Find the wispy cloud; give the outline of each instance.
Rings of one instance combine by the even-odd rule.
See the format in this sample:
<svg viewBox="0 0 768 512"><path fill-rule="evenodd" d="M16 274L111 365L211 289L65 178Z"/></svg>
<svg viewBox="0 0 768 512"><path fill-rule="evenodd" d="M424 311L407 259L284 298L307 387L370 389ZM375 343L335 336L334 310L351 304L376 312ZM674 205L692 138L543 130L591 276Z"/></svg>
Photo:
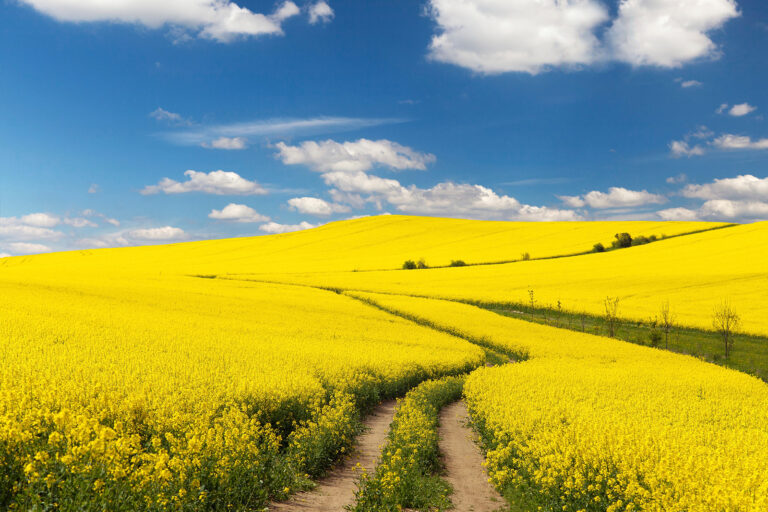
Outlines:
<svg viewBox="0 0 768 512"><path fill-rule="evenodd" d="M326 133L341 132L388 124L407 122L407 119L397 118L373 118L327 117L321 116L302 119L292 118L277 118L225 124L202 126L180 130L159 133L160 136L173 143L181 145L198 145L209 144L222 138L241 138L267 136L316 135Z"/></svg>

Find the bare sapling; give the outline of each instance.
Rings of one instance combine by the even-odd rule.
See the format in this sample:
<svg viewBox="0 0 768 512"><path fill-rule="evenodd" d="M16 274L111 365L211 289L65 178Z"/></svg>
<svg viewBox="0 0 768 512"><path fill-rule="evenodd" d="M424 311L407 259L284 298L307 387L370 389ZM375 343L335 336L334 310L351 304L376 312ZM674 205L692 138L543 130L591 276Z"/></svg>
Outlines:
<svg viewBox="0 0 768 512"><path fill-rule="evenodd" d="M619 297L607 297L604 301L605 315L605 319L609 337L615 337L619 322L618 316L619 304Z"/></svg>
<svg viewBox="0 0 768 512"><path fill-rule="evenodd" d="M725 358L728 360L733 349L734 337L738 330L741 322L740 316L731 305L729 300L726 299L721 303L715 306L713 313L713 326L715 330L721 337L723 341L725 350Z"/></svg>

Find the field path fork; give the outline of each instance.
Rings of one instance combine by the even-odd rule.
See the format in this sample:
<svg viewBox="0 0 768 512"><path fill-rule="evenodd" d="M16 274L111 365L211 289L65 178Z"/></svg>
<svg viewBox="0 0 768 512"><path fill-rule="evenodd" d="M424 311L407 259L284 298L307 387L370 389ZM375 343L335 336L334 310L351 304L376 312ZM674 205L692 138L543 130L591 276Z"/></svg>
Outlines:
<svg viewBox="0 0 768 512"><path fill-rule="evenodd" d="M378 463L382 447L385 443L395 411L396 403L393 399L379 405L364 420L365 431L358 437L353 453L319 482L317 487L311 491L298 493L285 502L271 504L268 510L278 512L344 512L345 506L353 504L358 480L364 468L369 474L374 471Z"/></svg>

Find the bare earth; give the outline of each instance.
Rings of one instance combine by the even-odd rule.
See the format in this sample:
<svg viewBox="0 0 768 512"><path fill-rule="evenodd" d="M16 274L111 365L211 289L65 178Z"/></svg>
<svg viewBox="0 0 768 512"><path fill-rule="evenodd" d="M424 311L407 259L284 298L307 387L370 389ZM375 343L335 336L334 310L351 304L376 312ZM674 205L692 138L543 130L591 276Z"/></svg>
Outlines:
<svg viewBox="0 0 768 512"><path fill-rule="evenodd" d="M357 481L362 469L355 469L358 463L370 473L376 468L382 447L385 442L395 410L396 401L387 401L378 406L364 421L365 432L359 436L354 453L322 480L314 490L296 494L288 502L270 504L269 511L294 512L343 512L345 506L353 503Z"/></svg>
<svg viewBox="0 0 768 512"><path fill-rule="evenodd" d="M443 454L446 471L445 480L451 484L454 490L451 499L454 503L456 512L491 512L504 509L505 503L502 497L487 481L487 475L482 465L483 459L480 449L474 441L476 436L468 424L469 419L464 401L459 401L442 408L440 415L440 450Z"/></svg>

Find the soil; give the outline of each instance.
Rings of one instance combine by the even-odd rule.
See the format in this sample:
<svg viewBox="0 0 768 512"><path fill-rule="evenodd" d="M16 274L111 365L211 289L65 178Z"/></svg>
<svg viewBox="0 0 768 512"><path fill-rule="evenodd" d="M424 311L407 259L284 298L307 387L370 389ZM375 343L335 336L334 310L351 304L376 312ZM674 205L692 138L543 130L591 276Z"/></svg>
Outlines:
<svg viewBox="0 0 768 512"><path fill-rule="evenodd" d="M468 426L469 420L466 406L462 400L442 408L440 415L440 445L446 472L444 479L452 485L454 491L451 497L456 512L493 512L506 509L505 501L489 482L483 464L484 459L480 449L476 442L476 433Z"/></svg>
<svg viewBox="0 0 768 512"><path fill-rule="evenodd" d="M369 473L373 472L377 465L381 450L385 442L395 410L396 401L388 401L379 405L364 421L365 431L358 438L354 452L338 466L330 472L328 476L319 481L317 487L311 491L298 493L285 502L270 504L269 511L292 512L344 512L345 506L353 503L359 477L363 468Z"/></svg>

